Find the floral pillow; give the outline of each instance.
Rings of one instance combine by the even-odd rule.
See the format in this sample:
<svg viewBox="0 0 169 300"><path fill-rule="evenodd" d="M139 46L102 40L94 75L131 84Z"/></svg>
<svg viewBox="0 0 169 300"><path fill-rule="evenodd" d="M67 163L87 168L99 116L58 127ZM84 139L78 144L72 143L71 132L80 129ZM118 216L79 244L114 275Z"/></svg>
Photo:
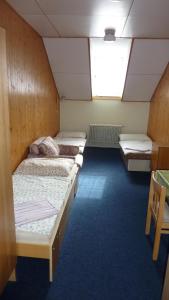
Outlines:
<svg viewBox="0 0 169 300"><path fill-rule="evenodd" d="M73 156L77 155L79 152L79 148L78 146L68 145L59 145L59 153L60 155Z"/></svg>
<svg viewBox="0 0 169 300"><path fill-rule="evenodd" d="M45 138L46 137L41 137L39 138L32 143L29 148L30 153L34 155L39 155L40 153L39 149L39 145Z"/></svg>
<svg viewBox="0 0 169 300"><path fill-rule="evenodd" d="M50 137L46 137L39 145L39 150L40 154L41 154L45 156L54 157L59 155L59 148L57 144L54 144L53 139L49 136Z"/></svg>

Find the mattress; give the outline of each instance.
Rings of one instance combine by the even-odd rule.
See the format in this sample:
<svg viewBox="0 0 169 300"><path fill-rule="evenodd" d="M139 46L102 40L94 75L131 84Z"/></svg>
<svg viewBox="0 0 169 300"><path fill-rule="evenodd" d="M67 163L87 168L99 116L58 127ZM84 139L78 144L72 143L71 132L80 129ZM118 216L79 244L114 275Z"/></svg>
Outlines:
<svg viewBox="0 0 169 300"><path fill-rule="evenodd" d="M143 160L149 159L151 158L152 148L152 142L150 141L141 141L131 140L129 141L120 141L119 143L125 157L131 159L145 159Z"/></svg>
<svg viewBox="0 0 169 300"><path fill-rule="evenodd" d="M75 165L73 169L68 177L45 176L23 175L19 175L17 174L13 175L13 183L14 205L19 203L36 201L40 200L50 201L48 202L57 209L58 213L51 217L46 218L21 225L16 225L16 242L33 240L45 242L49 240L51 236L53 228L56 223L60 213L67 200L67 194L72 184L72 182L77 173L78 169Z"/></svg>

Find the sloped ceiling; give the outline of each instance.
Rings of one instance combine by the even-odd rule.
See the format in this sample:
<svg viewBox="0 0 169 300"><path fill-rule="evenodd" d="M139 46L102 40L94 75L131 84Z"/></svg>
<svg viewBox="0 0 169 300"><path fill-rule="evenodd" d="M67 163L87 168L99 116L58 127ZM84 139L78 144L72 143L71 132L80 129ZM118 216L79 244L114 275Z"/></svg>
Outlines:
<svg viewBox="0 0 169 300"><path fill-rule="evenodd" d="M116 30L116 36L126 38L130 37L135 38L133 43L123 97L123 101L150 101L154 91L169 60L169 19L168 15L169 9L169 1L149 0L64 0L8 0L7 2L43 37L56 83L59 90L60 96L66 99L91 100L90 65L88 41L87 37L103 37L105 28L113 26Z"/></svg>
<svg viewBox="0 0 169 300"><path fill-rule="evenodd" d="M44 38L44 42L55 81L59 91L60 96L62 99L85 100L91 100L91 92L90 71L89 58L88 39L84 38Z"/></svg>
<svg viewBox="0 0 169 300"><path fill-rule="evenodd" d="M150 101L156 87L166 67L169 60L169 40L157 39L135 39L132 47L131 56L128 69L124 91L123 98L124 101Z"/></svg>

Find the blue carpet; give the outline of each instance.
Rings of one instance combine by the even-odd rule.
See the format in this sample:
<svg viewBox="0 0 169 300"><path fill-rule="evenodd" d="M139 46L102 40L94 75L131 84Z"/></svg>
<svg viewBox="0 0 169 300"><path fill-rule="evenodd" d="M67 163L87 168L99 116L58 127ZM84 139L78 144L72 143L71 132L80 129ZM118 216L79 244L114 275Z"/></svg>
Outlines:
<svg viewBox="0 0 169 300"><path fill-rule="evenodd" d="M168 236L163 236L161 240L160 250L158 262L152 262L153 230L150 237L147 238L144 233L150 175L146 173L136 172L126 172L118 149L106 149L88 148L85 150L84 165L80 173L79 184L79 188L71 212L69 222L63 243L58 265L53 283L50 286L47 281L47 262L40 260L34 260L23 258L19 260L18 269L18 275L19 281L16 283L9 283L2 297L3 300L10 299L25 300L29 299L34 300L112 300L160 300L164 272L168 246Z"/></svg>

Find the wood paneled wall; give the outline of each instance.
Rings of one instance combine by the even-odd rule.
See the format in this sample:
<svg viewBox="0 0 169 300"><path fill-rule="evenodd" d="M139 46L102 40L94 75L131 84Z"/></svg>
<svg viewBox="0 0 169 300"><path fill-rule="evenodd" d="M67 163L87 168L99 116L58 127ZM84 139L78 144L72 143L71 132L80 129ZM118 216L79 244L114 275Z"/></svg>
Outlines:
<svg viewBox="0 0 169 300"><path fill-rule="evenodd" d="M168 65L162 78L160 82L152 99L150 106L149 118L148 127L148 134L155 142L166 145L169 145L169 65Z"/></svg>
<svg viewBox="0 0 169 300"><path fill-rule="evenodd" d="M8 101L8 92L7 75L6 52L6 46L5 33L4 29L0 28L0 293L1 293L12 272L15 267L16 262L15 237L14 213L12 197L12 184L10 160L10 154L9 131L9 124Z"/></svg>
<svg viewBox="0 0 169 300"><path fill-rule="evenodd" d="M11 148L12 170L14 170L19 163L25 156L30 143L39 136L54 135L58 132L60 120L59 119L59 103L57 90L55 85L42 39L4 0L0 0L0 26L6 29L7 51L7 64L9 91L10 131L11 129Z"/></svg>

